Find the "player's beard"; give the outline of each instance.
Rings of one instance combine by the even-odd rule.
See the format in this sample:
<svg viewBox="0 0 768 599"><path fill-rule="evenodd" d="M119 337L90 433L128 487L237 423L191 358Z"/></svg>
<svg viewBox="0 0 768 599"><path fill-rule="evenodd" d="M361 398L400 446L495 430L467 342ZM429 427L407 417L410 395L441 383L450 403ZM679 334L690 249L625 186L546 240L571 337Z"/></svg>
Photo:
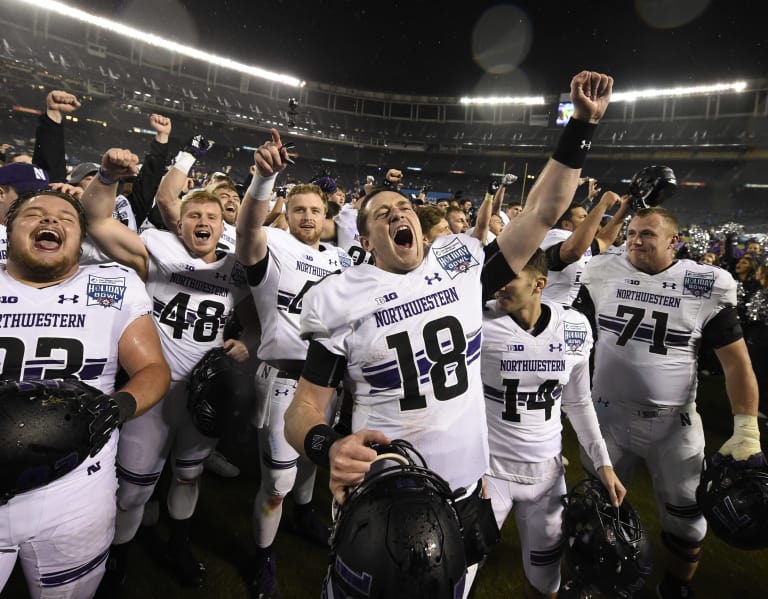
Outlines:
<svg viewBox="0 0 768 599"><path fill-rule="evenodd" d="M315 228L311 229L305 229L300 226L295 228L297 229L291 232L295 237L304 243L312 246L318 242L320 238L322 231Z"/></svg>
<svg viewBox="0 0 768 599"><path fill-rule="evenodd" d="M30 281L41 282L56 281L66 277L70 273L74 271L78 262L77 258L73 259L64 252L59 252L47 255L42 259L32 252L16 251L14 245L8 244L7 261L20 276Z"/></svg>

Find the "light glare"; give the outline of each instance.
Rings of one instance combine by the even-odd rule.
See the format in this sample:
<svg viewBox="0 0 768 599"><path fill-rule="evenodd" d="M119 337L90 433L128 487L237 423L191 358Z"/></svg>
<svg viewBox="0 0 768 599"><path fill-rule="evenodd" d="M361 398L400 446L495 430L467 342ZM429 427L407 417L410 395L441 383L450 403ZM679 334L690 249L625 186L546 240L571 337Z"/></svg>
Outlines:
<svg viewBox="0 0 768 599"><path fill-rule="evenodd" d="M306 83L289 75L276 73L257 67L244 64L234 60L205 52L192 47L177 43L148 32L144 32L132 27L126 26L102 17L96 16L54 0L14 0L37 8L42 8L65 17L74 18L80 21L103 28L123 36L146 43L153 46L166 49L188 57L196 59L253 76L281 83L295 87L303 87Z"/></svg>

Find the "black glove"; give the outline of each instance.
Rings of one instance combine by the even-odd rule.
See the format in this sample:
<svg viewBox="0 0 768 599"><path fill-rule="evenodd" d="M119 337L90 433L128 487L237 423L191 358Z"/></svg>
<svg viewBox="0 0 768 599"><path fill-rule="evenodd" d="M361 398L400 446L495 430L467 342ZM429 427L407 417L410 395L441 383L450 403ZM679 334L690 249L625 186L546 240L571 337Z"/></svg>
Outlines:
<svg viewBox="0 0 768 599"><path fill-rule="evenodd" d="M93 415L90 424L90 456L93 457L102 449L109 439L113 430L134 414L136 410L136 400L129 392L120 391L110 395L101 395L88 404L87 409Z"/></svg>
<svg viewBox="0 0 768 599"><path fill-rule="evenodd" d="M202 134L198 134L188 140L183 146L182 150L191 154L198 159L204 156L210 149L213 145L213 142L209 141Z"/></svg>
<svg viewBox="0 0 768 599"><path fill-rule="evenodd" d="M499 181L494 179L489 184L487 191L488 194L493 195L497 192L500 187L500 185Z"/></svg>

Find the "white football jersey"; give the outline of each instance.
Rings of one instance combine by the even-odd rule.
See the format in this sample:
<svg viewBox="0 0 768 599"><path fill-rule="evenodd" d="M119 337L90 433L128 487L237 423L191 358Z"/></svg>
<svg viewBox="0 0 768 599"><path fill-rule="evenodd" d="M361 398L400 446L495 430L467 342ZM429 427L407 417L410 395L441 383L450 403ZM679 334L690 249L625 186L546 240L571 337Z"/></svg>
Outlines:
<svg viewBox="0 0 768 599"><path fill-rule="evenodd" d="M579 291L581 275L593 253L590 246L583 255L575 262L570 264L560 271L549 270L547 276L547 284L542 293L542 299L568 305L571 305ZM543 251L558 243L565 241L572 235L571 231L560 229L550 229L540 246Z"/></svg>
<svg viewBox="0 0 768 599"><path fill-rule="evenodd" d="M722 269L685 260L679 260L667 269L655 275L646 274L633 267L625 254L619 255L606 254L593 258L583 274L582 284L586 286L594 305L598 330L593 381L593 398L597 401L613 399L644 405L680 406L694 401L697 387L697 354L704 326L726 305L736 305L736 284L731 274Z"/></svg>
<svg viewBox="0 0 768 599"><path fill-rule="evenodd" d="M129 200L124 195L120 194L116 196L115 204L115 208L113 212L113 218L121 222L133 231L138 231L138 226L136 220L135 214Z"/></svg>
<svg viewBox="0 0 768 599"><path fill-rule="evenodd" d="M81 252L79 262L82 265L95 265L107 263L117 264L95 244L89 235L86 235L81 244Z"/></svg>
<svg viewBox="0 0 768 599"><path fill-rule="evenodd" d="M7 274L5 267L0 268L0 303L4 305L0 317L0 338L2 367L0 376L16 380L31 379L76 377L110 394L114 389L114 381L118 366L118 342L124 331L137 318L151 312L151 304L143 283L133 270L114 265L81 266L72 277L57 284L38 289L18 282Z"/></svg>
<svg viewBox="0 0 768 599"><path fill-rule="evenodd" d="M222 345L224 324L237 303L248 296L244 272L233 253L227 253L211 264L191 255L175 234L155 229L149 229L140 234L150 256L146 286L153 303L153 314L160 336L163 351L170 368L172 381L185 380L202 356L210 349Z"/></svg>
<svg viewBox="0 0 768 599"><path fill-rule="evenodd" d="M218 242L217 247L227 252L231 253L235 253L236 237L236 227L224 222L223 225L223 232Z"/></svg>
<svg viewBox="0 0 768 599"><path fill-rule="evenodd" d="M504 461L535 463L543 462L559 455L562 448L561 402L582 401L590 397L589 357L592 346L592 336L589 321L583 314L553 302L546 302L551 312L548 325L535 336L523 329L493 300L484 314L482 356L482 371L491 458L491 474L505 478Z"/></svg>
<svg viewBox="0 0 768 599"><path fill-rule="evenodd" d="M334 219L336 224L337 246L345 250L351 258L354 264L368 263L373 264L374 260L372 255L361 247L357 225L358 210L349 204L344 204L339 213Z"/></svg>
<svg viewBox="0 0 768 599"><path fill-rule="evenodd" d="M263 229L267 235L269 256L267 270L264 277L257 286L251 288L253 299L258 312L261 326L261 343L258 350L258 358L266 362L282 360L305 360L308 344L299 336L299 316L302 309L303 297L307 290L328 275L351 266L351 258L340 248L328 246L326 251L319 251L302 242L288 232L277 228L267 227ZM343 312L346 306L342 304L333 308ZM351 295L345 303L351 301Z"/></svg>
<svg viewBox="0 0 768 599"><path fill-rule="evenodd" d="M435 240L421 265L407 274L388 273L370 264L357 265L337 276L328 277L305 295L301 319L301 334L324 345L330 352L345 356L347 363L346 381L354 398L352 430L373 429L382 431L391 439L402 438L410 441L426 460L428 467L440 474L455 489L459 487L473 488L488 466L487 430L483 406L480 355L482 324L482 290L480 275L485 257L481 242L465 235L449 235Z"/></svg>

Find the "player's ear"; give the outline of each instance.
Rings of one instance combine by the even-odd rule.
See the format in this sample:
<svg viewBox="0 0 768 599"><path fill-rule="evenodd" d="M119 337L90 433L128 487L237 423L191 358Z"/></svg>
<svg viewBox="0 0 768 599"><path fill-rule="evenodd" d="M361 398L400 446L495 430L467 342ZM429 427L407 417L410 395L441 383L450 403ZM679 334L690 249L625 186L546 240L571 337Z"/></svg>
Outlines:
<svg viewBox="0 0 768 599"><path fill-rule="evenodd" d="M542 292L546 285L547 281L547 277L543 275L538 275L535 279L535 283L534 288L540 293Z"/></svg>
<svg viewBox="0 0 768 599"><path fill-rule="evenodd" d="M371 250L371 245L368 238L365 236L359 236L359 240L362 248L366 251L370 252Z"/></svg>

